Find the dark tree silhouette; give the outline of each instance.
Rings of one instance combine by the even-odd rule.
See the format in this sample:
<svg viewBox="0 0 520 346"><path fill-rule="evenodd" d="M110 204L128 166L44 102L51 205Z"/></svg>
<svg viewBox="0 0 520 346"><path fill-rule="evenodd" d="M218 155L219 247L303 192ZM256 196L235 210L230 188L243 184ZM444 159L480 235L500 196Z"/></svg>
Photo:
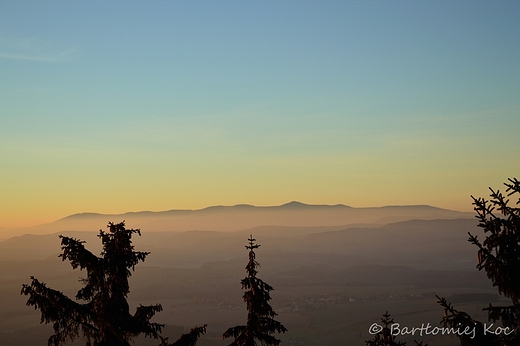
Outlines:
<svg viewBox="0 0 520 346"><path fill-rule="evenodd" d="M499 346L500 344L498 338L495 334L488 333L484 333L485 326L482 322L475 320L468 314L466 312L457 310L443 297L435 296L439 299L438 303L444 308L444 316L441 322L445 327L454 328L462 333L458 336L462 346ZM466 329L469 333L463 333Z"/></svg>
<svg viewBox="0 0 520 346"><path fill-rule="evenodd" d="M129 340L140 334L158 339L163 325L149 322L155 313L162 311L162 305L138 306L133 316L130 314L127 299L129 288L128 280L137 263L144 261L149 252L135 252L130 238L134 233L141 234L139 229L126 229L124 221L118 224L108 223L109 232L100 231L98 237L102 240L103 250L100 257L94 255L84 247L84 241L60 235L62 253L59 257L70 262L73 269L86 269L87 277L79 280L84 286L76 293L76 300L84 300L83 304L70 299L61 292L50 288L32 276L32 283L22 285L21 294L29 296L27 305L41 310L41 323L53 323L54 334L48 340L48 346L60 346L83 335L87 346L130 346ZM201 335L198 331L194 335Z"/></svg>
<svg viewBox="0 0 520 346"><path fill-rule="evenodd" d="M383 318L381 318L382 328L378 333L374 334L374 339L366 341L366 346L403 346L407 344L405 342L401 342L395 341L396 336L392 334L391 326L395 323L393 318L390 318L391 315L387 312L383 316Z"/></svg>
<svg viewBox="0 0 520 346"><path fill-rule="evenodd" d="M381 319L381 325L378 326L382 329L374 334L373 339L365 341L366 346L405 346L407 342L396 341L396 335L392 334L392 325L395 323L393 318L390 318L391 314L390 315L387 310ZM428 346L428 344L423 344L423 342L414 341L415 346ZM375 332L375 330L372 331Z"/></svg>
<svg viewBox="0 0 520 346"><path fill-rule="evenodd" d="M243 296L243 299L247 306L247 324L229 328L223 335L223 339L231 337L236 339L228 346L252 346L257 345L256 339L262 346L275 346L279 345L281 341L269 334L277 332L284 333L288 330L282 324L273 318L277 315L269 304L270 296L269 292L273 290L271 286L256 277L257 272L256 268L260 266L256 259L254 250L261 246L253 242L257 241L250 234L249 245L245 246L249 251L249 261L246 267L247 277L241 280L242 288L246 290Z"/></svg>
<svg viewBox="0 0 520 346"><path fill-rule="evenodd" d="M520 182L516 178L509 178L505 184L507 196L503 195L499 190L495 191L491 188L490 200L472 197L476 217L479 221L479 225L487 235L482 244L477 237L469 233L469 241L478 247L477 257L478 261L477 268L480 270L484 269L488 277L498 289L499 293L512 300L512 306L489 306L483 309L488 311L488 321L493 322L500 320L503 326L508 328L507 332L493 333L486 332L482 323L474 320L467 314L454 309L444 298L439 297L439 302L445 309L444 317L441 322L446 326L455 327L459 325L474 325L476 329L476 334L475 338L460 337L461 345L501 345L505 346L520 345L520 207L520 196L514 206L510 206L508 197L516 194L520 195Z"/></svg>
<svg viewBox="0 0 520 346"><path fill-rule="evenodd" d="M200 336L206 333L206 329L207 325L203 325L202 327L195 327L191 329L189 333L183 334L177 341L172 344L168 343L168 338L160 337L162 343L158 346L195 346Z"/></svg>

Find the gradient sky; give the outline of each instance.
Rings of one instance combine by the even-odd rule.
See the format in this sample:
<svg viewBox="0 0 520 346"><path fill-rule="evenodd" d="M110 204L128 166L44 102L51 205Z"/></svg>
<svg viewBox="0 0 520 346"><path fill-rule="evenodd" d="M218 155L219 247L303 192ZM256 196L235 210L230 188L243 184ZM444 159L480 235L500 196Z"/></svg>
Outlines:
<svg viewBox="0 0 520 346"><path fill-rule="evenodd" d="M488 185L499 189L508 177L520 177L520 1L170 1L0 1L0 226L13 227L39 224L80 212L116 213L146 210L197 209L220 204L278 205L294 200L312 204L344 204L356 207L407 204L426 204L463 211L472 210L470 195L488 196Z"/></svg>

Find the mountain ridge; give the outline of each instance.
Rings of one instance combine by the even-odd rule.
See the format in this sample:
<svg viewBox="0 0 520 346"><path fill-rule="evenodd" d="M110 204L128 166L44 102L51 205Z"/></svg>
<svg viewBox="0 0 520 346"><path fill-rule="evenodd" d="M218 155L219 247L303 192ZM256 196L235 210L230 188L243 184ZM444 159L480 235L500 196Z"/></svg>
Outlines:
<svg viewBox="0 0 520 346"><path fill-rule="evenodd" d="M118 214L108 214L89 212L84 212L70 215L50 223L25 228L1 229L0 240L4 240L16 235L27 234L46 234L63 231L82 230L95 230L104 229L108 222L120 222L125 220L128 228L137 228L148 231L168 231L211 230L224 232L241 230L258 226L272 225L277 226L333 226L366 223L383 225L389 223L414 219L441 219L472 218L474 213L466 212L461 212L425 205L396 205L377 207L352 207L341 204L331 205L324 204L316 205L293 201L277 206L257 206L245 204L239 204L231 206L217 205L199 209L175 209L163 211L147 211L129 212Z"/></svg>
<svg viewBox="0 0 520 346"><path fill-rule="evenodd" d="M332 205L326 204L308 204L295 201L290 202L275 206L259 206L248 204L237 204L229 206L225 205L218 205L210 206L199 209L172 209L161 211L151 211L147 210L139 211L132 211L121 213L107 213L85 212L75 213L64 217L50 223L54 223L62 220L80 217L108 216L141 215L155 215L175 213L193 213L219 209L223 210L250 209L263 210L307 208L342 208L356 210L396 209L402 208L425 209L440 210L465 214L469 214L472 212L464 212L427 205L387 205L375 207L354 207L341 204L336 204Z"/></svg>

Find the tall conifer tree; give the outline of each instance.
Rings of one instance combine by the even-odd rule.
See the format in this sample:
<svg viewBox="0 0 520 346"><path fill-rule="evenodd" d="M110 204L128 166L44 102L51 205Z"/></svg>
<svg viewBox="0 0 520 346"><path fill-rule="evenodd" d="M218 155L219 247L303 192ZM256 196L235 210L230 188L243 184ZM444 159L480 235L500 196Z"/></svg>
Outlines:
<svg viewBox="0 0 520 346"><path fill-rule="evenodd" d="M268 302L271 301L270 292L274 289L262 280L256 277L258 272L256 268L260 266L256 259L255 249L259 248L260 244L255 244L256 240L250 234L249 245L244 246L249 250L249 260L246 268L247 276L241 281L242 289L246 290L242 298L246 304L248 313L246 325L241 325L229 328L223 335L223 339L231 337L236 338L229 346L253 346L257 345L257 341L264 346L275 346L279 345L281 341L269 334L277 332L284 333L288 330L282 324L273 318L277 315Z"/></svg>
<svg viewBox="0 0 520 346"><path fill-rule="evenodd" d="M126 229L124 221L118 224L108 223L109 232L100 231L98 237L102 240L103 250L99 258L83 247L84 241L60 235L62 253L59 257L70 262L73 269L79 268L86 270L87 277L80 280L84 286L76 293L76 300L82 300L86 303L80 303L69 298L61 292L50 288L32 276L32 283L22 285L21 294L29 296L27 305L41 310L41 322L53 323L54 334L48 340L48 346L60 346L77 339L83 334L87 346L130 346L129 341L140 334L157 339L161 338L163 345L167 339L159 336L163 325L149 322L156 312L162 311L161 304L137 307L135 313L131 316L127 296L130 291L128 279L137 264L145 259L149 252L135 252L130 238L134 233L141 234L139 229ZM193 345L199 335L205 332L205 327L195 328L176 345ZM191 336L195 337L194 341L187 336Z"/></svg>
<svg viewBox="0 0 520 346"><path fill-rule="evenodd" d="M495 322L500 321L503 327L507 328L507 332L495 333L488 332L482 322L474 320L465 312L456 310L445 298L439 297L439 304L444 307L444 317L442 322L445 326L456 327L470 327L475 328L476 333L475 337L460 336L461 345L466 346L515 346L520 345L520 181L514 177L504 184L507 188L505 197L499 190L495 191L490 187L490 200L472 197L476 217L479 221L478 227L482 228L486 235L482 244L477 236L469 233L469 242L478 247L477 258L477 269L485 271L488 277L498 289L499 293L510 299L512 304L508 306L489 306L483 309L488 311L488 321ZM509 197L513 196L518 197L512 206Z"/></svg>

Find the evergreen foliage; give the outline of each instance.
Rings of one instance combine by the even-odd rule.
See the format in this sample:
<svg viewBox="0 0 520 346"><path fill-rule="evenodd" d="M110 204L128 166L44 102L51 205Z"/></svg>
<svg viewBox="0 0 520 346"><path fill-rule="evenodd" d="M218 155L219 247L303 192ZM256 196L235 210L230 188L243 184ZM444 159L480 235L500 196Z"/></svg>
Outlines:
<svg viewBox="0 0 520 346"><path fill-rule="evenodd" d="M393 318L390 318L391 314L387 312L382 316L381 321L382 325L380 325L381 329L379 332L375 333L373 339L365 341L366 346L405 346L407 342L396 341L396 335L392 335L392 325L395 323ZM428 344L423 344L423 342L414 341L415 346L428 346Z"/></svg>
<svg viewBox="0 0 520 346"><path fill-rule="evenodd" d="M462 346L499 346L500 344L496 335L489 333L484 333L484 329L485 327L483 323L474 319L468 314L466 312L455 309L445 298L437 296L439 300L438 302L444 309L444 315L441 322L445 327L449 327L462 332L466 330L470 333L460 335L458 336Z"/></svg>
<svg viewBox="0 0 520 346"><path fill-rule="evenodd" d="M177 341L172 344L168 343L168 338L160 337L162 342L159 346L195 346L200 336L206 333L206 329L207 325L203 325L202 327L195 327L191 329L188 333L182 335Z"/></svg>
<svg viewBox="0 0 520 346"><path fill-rule="evenodd" d="M74 269L86 270L87 277L79 280L84 285L77 293L75 298L86 303L79 303L69 298L61 292L50 288L32 276L31 283L22 285L21 294L29 296L27 304L41 311L41 323L53 323L54 334L48 340L48 346L61 346L82 336L86 339L86 346L130 346L129 341L140 334L157 339L160 335L163 324L149 322L156 313L162 311L162 305L139 306L133 315L130 314L127 298L129 287L128 279L138 263L144 261L149 252L135 252L131 240L132 235L136 233L140 235L140 229L126 229L124 222L116 224L108 222L109 232L100 231L98 237L102 240L103 250L100 257L94 255L84 247L84 241L60 235L62 252L59 256L63 261L68 260ZM206 329L192 333L198 337ZM187 343L183 345L194 345Z"/></svg>
<svg viewBox="0 0 520 346"><path fill-rule="evenodd" d="M375 334L373 340L366 340L366 346L403 346L407 343L395 341L396 336L392 334L391 326L395 323L393 318L390 318L391 315L387 311L381 319L382 327L381 331Z"/></svg>
<svg viewBox="0 0 520 346"><path fill-rule="evenodd" d="M444 307L444 316L441 322L446 326L454 327L461 326L476 326L476 335L473 339L460 335L461 345L465 346L486 345L496 345L507 346L520 345L520 207L520 196L514 206L510 206L508 197L516 194L520 195L520 182L516 178L510 179L505 183L507 196L503 195L499 190L495 191L491 188L490 200L472 197L476 217L479 221L479 225L487 235L482 244L477 237L469 233L469 241L478 247L477 258L478 262L477 267L480 271L484 269L488 277L498 289L499 293L512 300L512 306L489 306L483 309L488 311L488 321L492 322L501 321L503 327L508 327L509 334L504 332L495 334L485 332L483 324L472 319L467 313L456 310L446 299L438 297L440 305Z"/></svg>
<svg viewBox="0 0 520 346"><path fill-rule="evenodd" d="M270 285L255 276L259 272L255 269L260 266L256 259L255 250L261 245L253 243L256 241L250 234L249 245L244 246L249 250L249 260L246 267L247 277L241 280L242 288L246 290L242 298L246 304L248 313L246 325L241 325L229 328L223 335L223 339L231 337L236 339L228 346L253 346L258 345L257 341L264 346L278 346L281 341L269 334L277 332L284 333L288 330L282 324L274 319L277 314L269 304L269 300L271 300L270 293L273 289Z"/></svg>

